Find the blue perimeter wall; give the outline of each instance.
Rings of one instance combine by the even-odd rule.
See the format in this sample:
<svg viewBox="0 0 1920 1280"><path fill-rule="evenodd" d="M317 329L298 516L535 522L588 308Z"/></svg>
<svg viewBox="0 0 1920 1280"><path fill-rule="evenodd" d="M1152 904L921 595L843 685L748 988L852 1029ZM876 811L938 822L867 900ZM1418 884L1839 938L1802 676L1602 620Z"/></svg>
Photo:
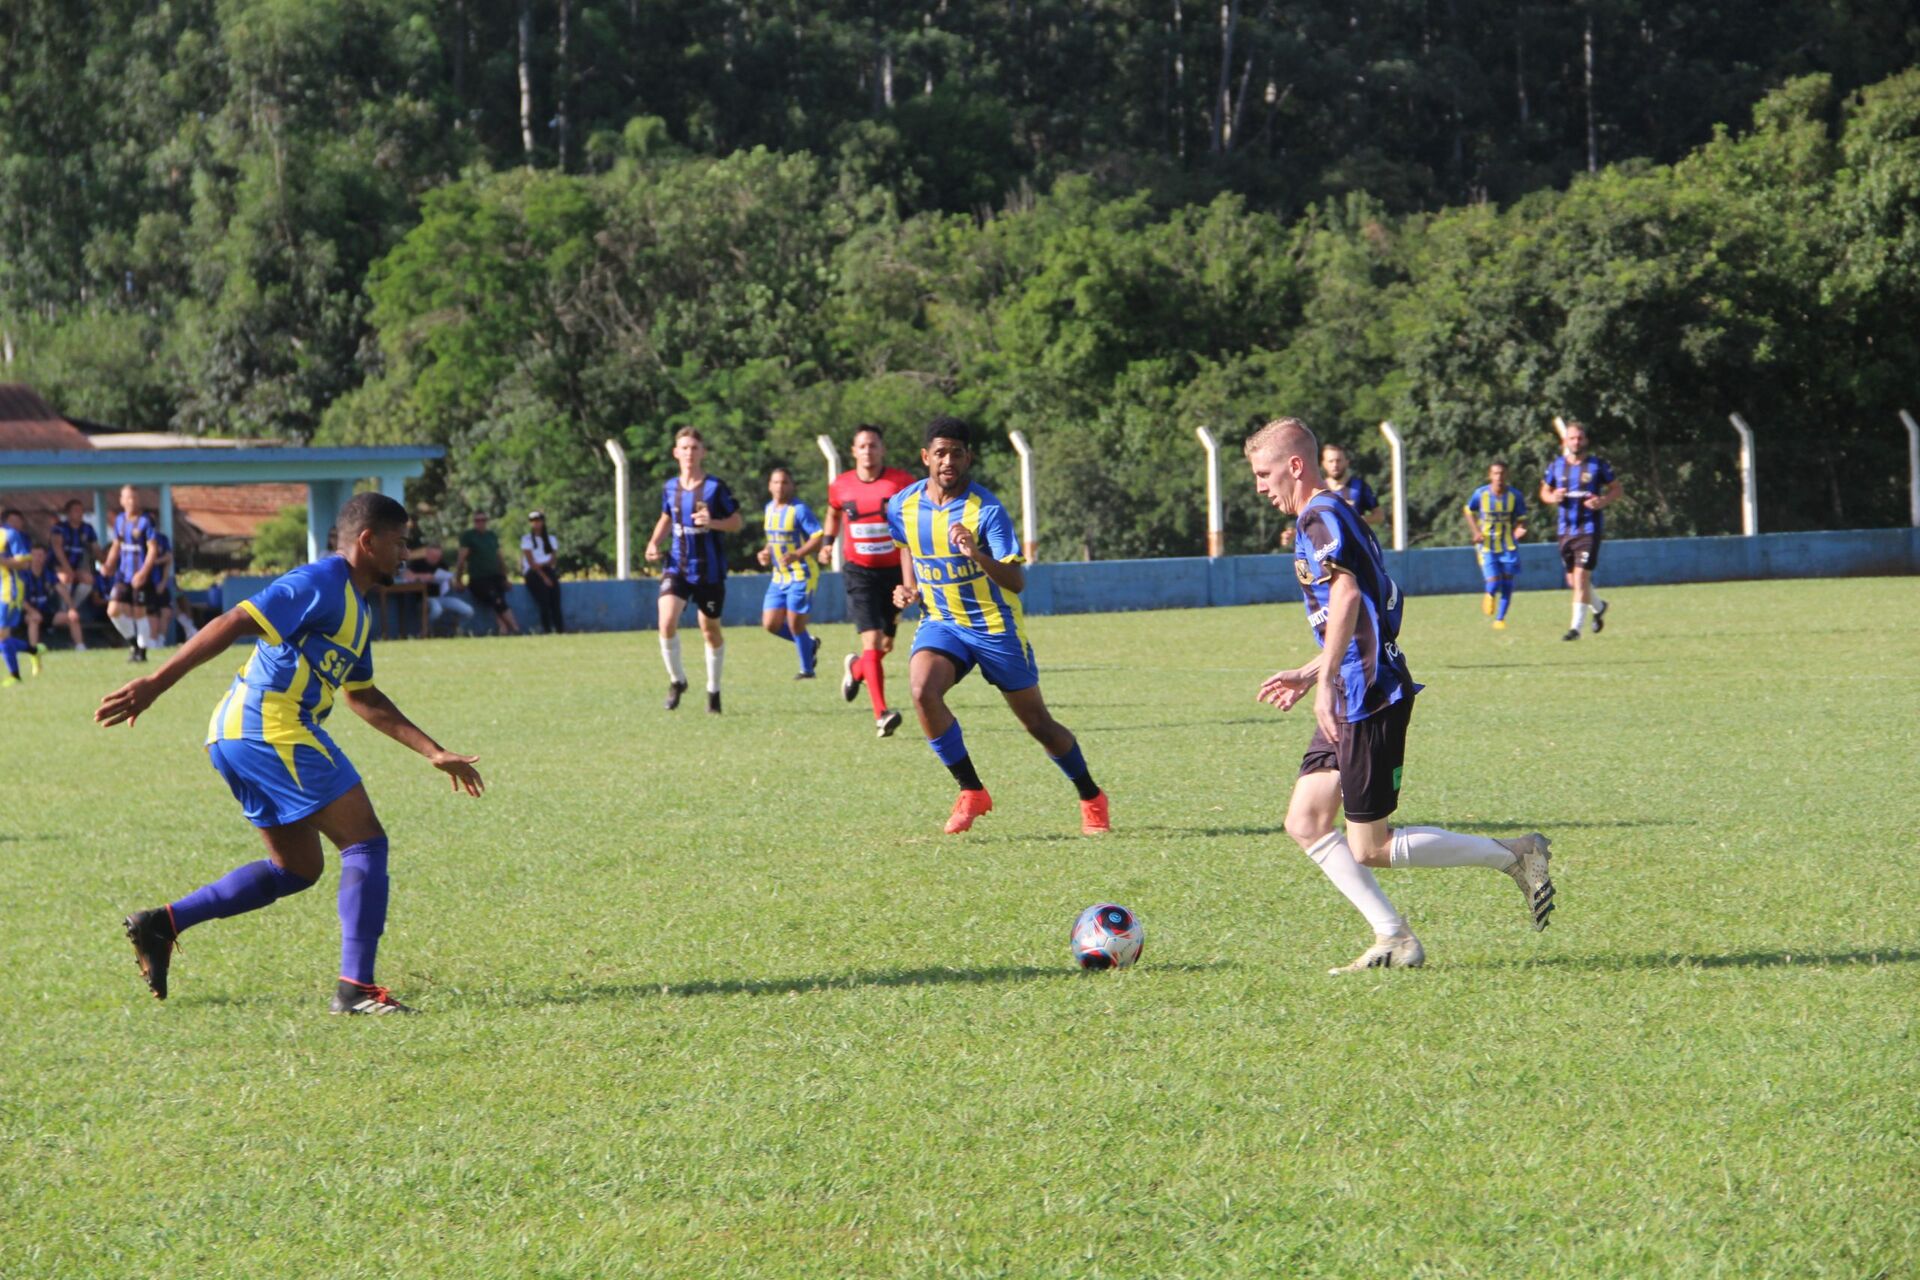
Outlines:
<svg viewBox="0 0 1920 1280"><path fill-rule="evenodd" d="M1920 529L1880 529L1814 533L1605 541L1595 576L1599 588L1735 580L1920 574ZM1291 554L1249 556L1045 563L1030 567L1023 599L1026 612L1037 615L1261 604L1299 599ZM653 630L657 620L658 578L625 581L571 581L564 584L564 609L569 631ZM1467 546L1386 553L1389 568L1407 596L1478 593L1483 589L1474 552ZM731 574L723 620L729 627L758 625L767 574ZM1554 544L1522 544L1518 590L1563 589L1563 573ZM847 618L841 575L823 572L812 616L817 623L843 623ZM229 607L267 585L269 577L234 574L225 580L222 597ZM539 615L525 587L515 584L508 599L523 627L533 628ZM405 619L390 618L387 633L415 634L419 622L410 599L389 608L409 614ZM481 609L474 619L475 630L491 629L491 615Z"/></svg>

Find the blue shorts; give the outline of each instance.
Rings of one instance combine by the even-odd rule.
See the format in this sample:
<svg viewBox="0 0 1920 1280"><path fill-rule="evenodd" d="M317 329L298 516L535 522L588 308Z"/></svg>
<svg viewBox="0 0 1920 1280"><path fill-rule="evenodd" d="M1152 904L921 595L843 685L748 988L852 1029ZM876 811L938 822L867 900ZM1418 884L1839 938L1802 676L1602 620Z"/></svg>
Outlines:
<svg viewBox="0 0 1920 1280"><path fill-rule="evenodd" d="M20 629L24 624L24 613L20 605L0 605L0 628L13 629Z"/></svg>
<svg viewBox="0 0 1920 1280"><path fill-rule="evenodd" d="M292 748L296 780L276 746L253 740L221 740L206 744L211 764L228 784L250 824L263 828L287 825L310 816L360 784L360 777L351 763L323 732L315 736L325 745L326 753L303 743Z"/></svg>
<svg viewBox="0 0 1920 1280"><path fill-rule="evenodd" d="M1018 692L1038 685L1038 670L1030 644L1015 631L992 635L936 619L924 618L916 625L911 654L928 651L942 654L952 660L959 671L956 679L963 678L977 665L988 682L1006 693Z"/></svg>
<svg viewBox="0 0 1920 1280"><path fill-rule="evenodd" d="M816 577L809 581L770 582L763 600L763 612L781 610L802 615L810 613L814 592L818 582Z"/></svg>
<svg viewBox="0 0 1920 1280"><path fill-rule="evenodd" d="M1496 552L1480 549L1477 554L1483 579L1490 581L1499 578L1513 578L1518 576L1520 569L1520 557L1518 551Z"/></svg>

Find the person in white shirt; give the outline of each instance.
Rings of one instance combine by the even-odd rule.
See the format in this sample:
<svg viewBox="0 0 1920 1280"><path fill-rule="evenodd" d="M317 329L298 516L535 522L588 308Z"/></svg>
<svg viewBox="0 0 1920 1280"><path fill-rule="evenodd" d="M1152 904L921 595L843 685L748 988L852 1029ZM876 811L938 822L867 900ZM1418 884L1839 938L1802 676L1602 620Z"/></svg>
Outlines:
<svg viewBox="0 0 1920 1280"><path fill-rule="evenodd" d="M456 617L455 633L464 633L475 614L474 605L455 594L455 576L442 566L432 570L429 576L432 584L432 589L427 598L430 625L437 624L444 614L451 613Z"/></svg>
<svg viewBox="0 0 1920 1280"><path fill-rule="evenodd" d="M537 510L529 513L529 532L521 538L521 567L526 587L537 605L543 630L549 634L562 634L566 631L561 602L561 590L555 558L556 542L547 530L543 513Z"/></svg>

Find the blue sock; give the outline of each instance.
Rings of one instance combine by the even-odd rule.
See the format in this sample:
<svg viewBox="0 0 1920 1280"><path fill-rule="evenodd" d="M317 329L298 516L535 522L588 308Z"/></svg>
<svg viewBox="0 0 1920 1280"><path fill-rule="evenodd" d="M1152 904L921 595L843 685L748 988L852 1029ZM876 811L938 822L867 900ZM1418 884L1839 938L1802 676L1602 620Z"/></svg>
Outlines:
<svg viewBox="0 0 1920 1280"><path fill-rule="evenodd" d="M963 790L984 790L964 743L960 724L956 718L946 731L928 741L937 758L944 764Z"/></svg>
<svg viewBox="0 0 1920 1280"><path fill-rule="evenodd" d="M1497 619L1502 621L1506 617L1511 601L1513 588L1511 579L1503 579L1499 582Z"/></svg>
<svg viewBox="0 0 1920 1280"><path fill-rule="evenodd" d="M817 643L808 631L792 632L791 638L798 653L802 672L812 672L814 668L813 659Z"/></svg>
<svg viewBox="0 0 1920 1280"><path fill-rule="evenodd" d="M281 898L309 888L315 882L283 869L265 858L236 868L218 881L199 888L169 906L174 929L179 932L210 919L229 917L265 907Z"/></svg>
<svg viewBox="0 0 1920 1280"><path fill-rule="evenodd" d="M1050 758L1074 784L1081 800L1092 800L1100 794L1099 789L1092 780L1077 740L1068 753Z"/></svg>
<svg viewBox="0 0 1920 1280"><path fill-rule="evenodd" d="M390 881L387 871L389 843L385 836L351 845L341 851L341 871L338 892L338 909L342 927L342 977L370 986L373 981L378 942L384 930L389 898Z"/></svg>
<svg viewBox="0 0 1920 1280"><path fill-rule="evenodd" d="M17 678L19 676L18 659L17 655L26 648L23 642L14 637L10 636L0 642L0 655L4 655L4 660L10 675Z"/></svg>
<svg viewBox="0 0 1920 1280"><path fill-rule="evenodd" d="M793 640L793 635L786 622L782 620L777 630L770 632L779 638L785 640Z"/></svg>

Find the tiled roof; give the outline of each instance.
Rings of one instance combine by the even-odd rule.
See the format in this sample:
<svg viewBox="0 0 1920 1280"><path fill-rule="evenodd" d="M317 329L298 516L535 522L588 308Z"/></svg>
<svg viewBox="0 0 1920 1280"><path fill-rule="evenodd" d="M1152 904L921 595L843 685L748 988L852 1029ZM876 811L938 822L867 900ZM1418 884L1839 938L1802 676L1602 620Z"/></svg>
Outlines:
<svg viewBox="0 0 1920 1280"><path fill-rule="evenodd" d="M0 384L0 451L88 450L93 447L87 436L69 422L57 415L37 393L23 384Z"/></svg>

